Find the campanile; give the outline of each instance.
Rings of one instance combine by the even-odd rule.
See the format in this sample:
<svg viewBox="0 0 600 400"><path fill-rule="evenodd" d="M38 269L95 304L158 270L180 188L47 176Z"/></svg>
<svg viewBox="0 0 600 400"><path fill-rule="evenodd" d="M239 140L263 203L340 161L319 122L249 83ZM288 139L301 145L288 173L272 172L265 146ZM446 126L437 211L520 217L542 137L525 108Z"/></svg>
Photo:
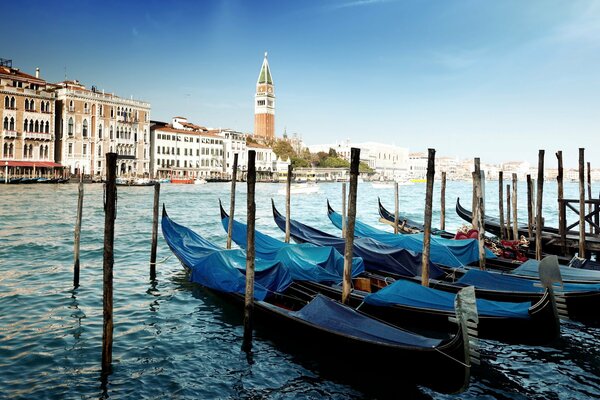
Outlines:
<svg viewBox="0 0 600 400"><path fill-rule="evenodd" d="M257 137L273 140L275 136L275 102L274 87L270 68L267 57L266 51L260 71L256 86L255 103L255 111L254 134Z"/></svg>

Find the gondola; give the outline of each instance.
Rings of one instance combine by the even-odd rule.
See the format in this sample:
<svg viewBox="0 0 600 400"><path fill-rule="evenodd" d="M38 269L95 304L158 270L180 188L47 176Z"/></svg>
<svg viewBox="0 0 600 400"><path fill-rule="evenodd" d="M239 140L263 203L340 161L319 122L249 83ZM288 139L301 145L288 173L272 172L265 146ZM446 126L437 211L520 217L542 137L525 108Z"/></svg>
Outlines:
<svg viewBox="0 0 600 400"><path fill-rule="evenodd" d="M265 330L280 332L279 338L298 344L305 351L315 355L319 361L326 362L333 359L341 366L352 365L355 370L368 363L369 373L377 372L382 377L404 376L442 392L456 393L464 390L469 384L470 372L469 341L465 340L466 324L461 322L461 327L452 338L442 339L423 336L399 328L373 318L322 295L311 296L295 286L286 267L279 262L256 259L255 266L254 312L258 321L263 322ZM172 221L163 206L163 215L161 223L163 235L169 247L188 271L191 281L199 284L218 295L232 301L243 308L244 304L245 278L244 274L246 255L242 250L222 250L196 233Z"/></svg>
<svg viewBox="0 0 600 400"><path fill-rule="evenodd" d="M456 270L449 274L442 268L429 260L429 286L446 291L455 293L465 286L470 285L475 287L477 298L500 301L519 302L528 301L534 303L540 301L546 290L535 280L525 279L492 272L473 269L464 272ZM384 274L395 279L406 279L420 283L421 261L421 255L410 251L392 247L368 238L356 237L353 250L355 256L362 256L367 271ZM596 311L600 306L600 284L579 284L565 283L556 293L559 303L565 303L568 311L560 309L561 316L580 321L595 324L600 322L600 317ZM290 219L290 235L297 242L306 242L323 246L332 246L342 252L345 245L345 240L301 223ZM398 271L407 271L414 270L413 274L395 272L386 266L385 255L398 251L404 251L404 268L393 268ZM274 221L281 230L285 232L285 217L278 212L273 202ZM560 276L560 272L557 267L555 276ZM554 261L558 264L555 256L551 256ZM378 251L380 260L377 264Z"/></svg>
<svg viewBox="0 0 600 400"><path fill-rule="evenodd" d="M398 228L401 233L422 233L424 230L424 225L409 218L404 215L399 213L398 220L399 221ZM389 212L382 204L380 198L378 198L378 208L379 214L382 220L387 223L391 223L392 227L394 225L395 217L394 213ZM444 238L451 239L456 235L445 230L438 229L431 227L431 234L433 235L440 236Z"/></svg>
<svg viewBox="0 0 600 400"><path fill-rule="evenodd" d="M405 280L392 281L376 274L357 273L353 268L354 287L350 295L350 306L360 307L361 311L393 324L408 326L414 330L453 332L456 325L449 320L454 316L454 307L455 295ZM546 293L537 303L509 303L484 300L477 300L477 308L479 317L478 334L480 338L494 339L512 343L541 344L551 341L559 336L558 319L553 308L550 294ZM297 284L307 291L324 294L335 299L341 298L342 286L338 283L342 280L343 258L332 248L320 247L324 250L330 249L339 255L336 268L322 262L323 257L312 258L310 253L303 251L307 244L291 244L280 241L255 229L255 251L265 259L280 261L285 264L295 263L286 255L291 252L299 257L305 263L312 263L319 269L335 271L329 279L318 280L307 278L306 273L294 278ZM247 226L237 221L233 221L232 240L242 248L246 248ZM222 225L227 232L229 224L229 217L220 203Z"/></svg>

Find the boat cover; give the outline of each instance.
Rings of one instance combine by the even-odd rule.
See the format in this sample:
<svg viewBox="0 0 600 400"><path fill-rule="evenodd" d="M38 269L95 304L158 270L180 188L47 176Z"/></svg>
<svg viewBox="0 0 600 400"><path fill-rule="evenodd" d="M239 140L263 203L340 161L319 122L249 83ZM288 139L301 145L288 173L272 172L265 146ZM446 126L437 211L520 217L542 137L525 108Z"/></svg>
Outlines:
<svg viewBox="0 0 600 400"><path fill-rule="evenodd" d="M255 248L256 256L262 259L280 261L289 269L293 279L321 282L340 282L343 278L344 258L334 247L322 247L307 243L301 244L291 244L278 240L259 231L255 230ZM232 239L236 244L246 250L247 245L247 225L234 220L233 222ZM364 263L360 257L353 257L352 264L352 276L357 276L364 272ZM222 210L222 224L226 232L228 230L229 218Z"/></svg>
<svg viewBox="0 0 600 400"><path fill-rule="evenodd" d="M539 281L508 275L510 274L495 273L481 270L469 269L457 282L467 285L472 285L479 289L495 290L513 292L521 292L542 293L545 289L541 286ZM596 292L600 291L600 284L591 284L565 283L563 288L564 292Z"/></svg>
<svg viewBox="0 0 600 400"><path fill-rule="evenodd" d="M318 294L314 299L300 310L289 314L295 317L335 332L369 341L394 345L427 348L436 348L443 340L424 337L410 332L404 331L364 315L352 309L322 295Z"/></svg>
<svg viewBox="0 0 600 400"><path fill-rule="evenodd" d="M430 236L430 257L431 261L437 264L452 267L459 267L464 266L479 260L479 250L478 241L474 239L456 240L443 238L438 236ZM422 253L424 234L422 233L398 235L375 228L355 219L355 235L362 237L367 237L396 248L407 249L417 253ZM340 214L330 209L328 215L333 225L340 229L342 228L342 218ZM486 249L486 258L495 258L496 256L488 249Z"/></svg>
<svg viewBox="0 0 600 400"><path fill-rule="evenodd" d="M421 266L422 260L421 255L406 249L396 248L367 237L356 237L353 244L353 256L363 258L365 270L386 271L404 276L413 277L421 275ZM290 234L298 241L311 243L315 245L333 247L339 252L343 254L345 249L345 239L337 237L294 220L290 220ZM429 265L429 275L431 279L437 279L445 275L444 271L430 260ZM273 206L275 222L281 230L285 231L285 218Z"/></svg>
<svg viewBox="0 0 600 400"><path fill-rule="evenodd" d="M580 269L562 265L559 266L561 276L564 281L596 281L600 282L600 271ZM511 271L509 274L529 276L539 278L539 260L529 259L520 266Z"/></svg>
<svg viewBox="0 0 600 400"><path fill-rule="evenodd" d="M245 281L246 255L243 250L224 250L216 246L191 230L172 221L167 215L163 215L161 223L164 238L173 252L181 262L191 270L190 280L210 288L225 292L245 293ZM254 297L258 300L263 300L269 292L283 292L292 282L292 277L287 268L281 262L255 259L255 276Z"/></svg>
<svg viewBox="0 0 600 400"><path fill-rule="evenodd" d="M404 280L398 280L390 285L376 292L365 297L365 303L377 306L392 306L397 304L412 307L423 308L448 312L454 312L454 307L456 294L451 293L432 288L426 287L416 283ZM480 299L476 300L478 314L483 316L502 317L526 319L530 318L529 309L531 305L530 302L503 302Z"/></svg>

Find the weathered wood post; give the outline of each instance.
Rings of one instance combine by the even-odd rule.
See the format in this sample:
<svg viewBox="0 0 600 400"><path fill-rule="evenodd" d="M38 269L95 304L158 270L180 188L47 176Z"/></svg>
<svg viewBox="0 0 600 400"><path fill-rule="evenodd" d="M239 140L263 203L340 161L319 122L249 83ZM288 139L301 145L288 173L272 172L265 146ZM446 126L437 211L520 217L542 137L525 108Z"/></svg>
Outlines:
<svg viewBox="0 0 600 400"><path fill-rule="evenodd" d="M346 236L346 217L347 219L346 212L346 203L347 199L346 190L346 184L344 181L342 184L342 237L345 238Z"/></svg>
<svg viewBox="0 0 600 400"><path fill-rule="evenodd" d="M74 279L73 283L75 288L79 287L80 269L80 238L82 218L82 214L84 190L81 174L78 186L78 200L77 207L76 222L74 236Z"/></svg>
<svg viewBox="0 0 600 400"><path fill-rule="evenodd" d="M506 214L506 228L507 240L511 240L511 233L512 229L511 224L511 194L510 196L511 185L507 183L506 188L506 203L507 207Z"/></svg>
<svg viewBox="0 0 600 400"><path fill-rule="evenodd" d="M499 214L500 236L500 240L503 240L505 237L504 214L504 206L503 183L503 171L499 171L498 175L499 189Z"/></svg>
<svg viewBox="0 0 600 400"><path fill-rule="evenodd" d="M579 205L579 257L586 257L585 251L586 247L585 238L585 183L585 171L584 152L584 148L579 148L579 200L580 198Z"/></svg>
<svg viewBox="0 0 600 400"><path fill-rule="evenodd" d="M518 211L517 194L518 190L517 189L518 181L516 173L512 173L512 197L513 227L513 240L519 240L518 223Z"/></svg>
<svg viewBox="0 0 600 400"><path fill-rule="evenodd" d="M532 205L533 189L533 184L530 173L526 175L527 188L527 205L528 227L528 237L531 242L533 235L533 209Z"/></svg>
<svg viewBox="0 0 600 400"><path fill-rule="evenodd" d="M255 186L256 178L255 159L256 153L253 149L248 152L247 189L247 229L246 272L245 302L244 313L244 335L242 349L248 353L252 347L253 315L254 301L254 282L255 260Z"/></svg>
<svg viewBox="0 0 600 400"><path fill-rule="evenodd" d="M592 196L591 177L591 163L587 161L587 182L588 196L588 200L592 200ZM589 233L592 234L594 233L594 228L592 224L589 224ZM588 205L588 212L591 216L592 210L592 205L591 201Z"/></svg>
<svg viewBox="0 0 600 400"><path fill-rule="evenodd" d="M558 192L557 197L558 195L559 228L560 242L563 256L567 255L566 240L566 208L563 201L564 199L563 171L563 170L562 150L555 153L558 163L558 171L557 178Z"/></svg>
<svg viewBox="0 0 600 400"><path fill-rule="evenodd" d="M151 253L150 268L150 280L156 280L156 268L157 246L158 227L159 213L160 182L159 184L158 182L154 184L154 191L153 214L152 237Z"/></svg>
<svg viewBox="0 0 600 400"><path fill-rule="evenodd" d="M445 230L445 205L446 177L446 171L442 171L441 176L441 190L440 197L441 195L440 202L440 228L441 230Z"/></svg>
<svg viewBox="0 0 600 400"><path fill-rule="evenodd" d="M356 213L357 191L360 157L360 148L351 148L351 154L350 175L347 223L345 240L344 263L344 267L342 291L342 303L347 303L351 290L352 268L353 250L354 232Z"/></svg>
<svg viewBox="0 0 600 400"><path fill-rule="evenodd" d="M113 339L113 283L114 247L114 226L116 215L116 202L117 198L116 189L117 153L106 153L107 176L105 202L104 206L105 212L104 243L103 268L103 325L102 348L102 370L104 374L111 372Z"/></svg>
<svg viewBox="0 0 600 400"><path fill-rule="evenodd" d="M399 187L398 182L394 182L394 186L395 192L394 190L395 202L394 223L394 234L398 234L399 213Z"/></svg>
<svg viewBox="0 0 600 400"><path fill-rule="evenodd" d="M544 173L544 150L539 150L538 161L538 173L537 192L536 194L537 198L536 207L536 259L541 261L542 257L542 232L543 224L542 209L543 195Z"/></svg>
<svg viewBox="0 0 600 400"><path fill-rule="evenodd" d="M432 203L435 169L435 149L428 149L428 163L427 170L425 211L424 218L424 232L423 241L422 264L422 285L428 287L429 285L429 264L430 244L432 213Z"/></svg>
<svg viewBox="0 0 600 400"><path fill-rule="evenodd" d="M228 224L228 231L226 247L227 249L231 249L232 241L233 226L235 207L236 186L238 163L238 153L235 153L234 156L232 174L231 186L230 203L229 217Z"/></svg>
<svg viewBox="0 0 600 400"><path fill-rule="evenodd" d="M481 182L480 158L474 158L474 171L472 175L473 182L472 215L472 225L474 229L478 229L479 215L476 214L476 210L478 209L478 203L479 203L476 192L477 182Z"/></svg>
<svg viewBox="0 0 600 400"><path fill-rule="evenodd" d="M288 166L287 178L286 187L286 212L285 235L285 242L288 243L290 242L290 233L291 203L291 191L292 171L292 167L291 162Z"/></svg>

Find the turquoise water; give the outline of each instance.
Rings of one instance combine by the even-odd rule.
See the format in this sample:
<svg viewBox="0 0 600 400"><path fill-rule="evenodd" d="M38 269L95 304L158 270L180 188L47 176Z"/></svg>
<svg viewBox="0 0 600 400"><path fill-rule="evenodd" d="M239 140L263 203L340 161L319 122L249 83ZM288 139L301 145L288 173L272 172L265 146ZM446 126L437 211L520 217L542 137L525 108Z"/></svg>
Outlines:
<svg viewBox="0 0 600 400"><path fill-rule="evenodd" d="M351 399L384 397L384 393L395 390L393 398L405 397L478 399L482 398L563 399L600 397L600 329L572 323L562 325L563 339L553 347L510 346L494 341L482 341L483 366L474 371L469 390L457 396L443 396L427 388L399 382L348 382L334 373L325 373L317 366L257 332L252 364L240 349L243 330L239 311L223 305L196 285L188 283L184 271L159 235L157 279L154 283L148 279L151 232L153 192L152 187L119 187L115 239L113 372L104 384L100 378L102 319L102 261L104 216L102 206L102 184L86 184L81 241L81 287L72 289L73 239L77 197L77 185L1 185L0 195L0 398L224 398L273 399L324 398ZM161 197L172 218L223 246L226 237L219 221L218 198L229 201L229 185L217 183L204 185L161 185ZM334 208L341 210L341 184L321 184L317 194L298 195L292 199L292 217L336 234L326 215L325 199L329 198ZM277 194L280 184L257 184L257 229L280 238L284 237L271 219L270 198L284 211L284 197ZM377 197L381 195L384 205L393 210L393 189L373 189L368 182L359 186L358 218L386 229L377 222ZM453 210L456 196L464 198L464 205L470 208L470 184L462 182L447 182L447 229L454 230L463 224ZM416 219L422 220L425 184L401 187L400 207ZM546 185L544 212L548 226L556 222L556 187ZM497 182L487 182L487 212L494 215L497 208ZM245 184L238 184L237 218L245 218ZM439 223L439 188L436 184L434 225ZM526 211L524 185L520 186L519 208ZM578 189L575 183L566 187L567 196L576 197ZM368 360L357 360L357 368L368 368Z"/></svg>

